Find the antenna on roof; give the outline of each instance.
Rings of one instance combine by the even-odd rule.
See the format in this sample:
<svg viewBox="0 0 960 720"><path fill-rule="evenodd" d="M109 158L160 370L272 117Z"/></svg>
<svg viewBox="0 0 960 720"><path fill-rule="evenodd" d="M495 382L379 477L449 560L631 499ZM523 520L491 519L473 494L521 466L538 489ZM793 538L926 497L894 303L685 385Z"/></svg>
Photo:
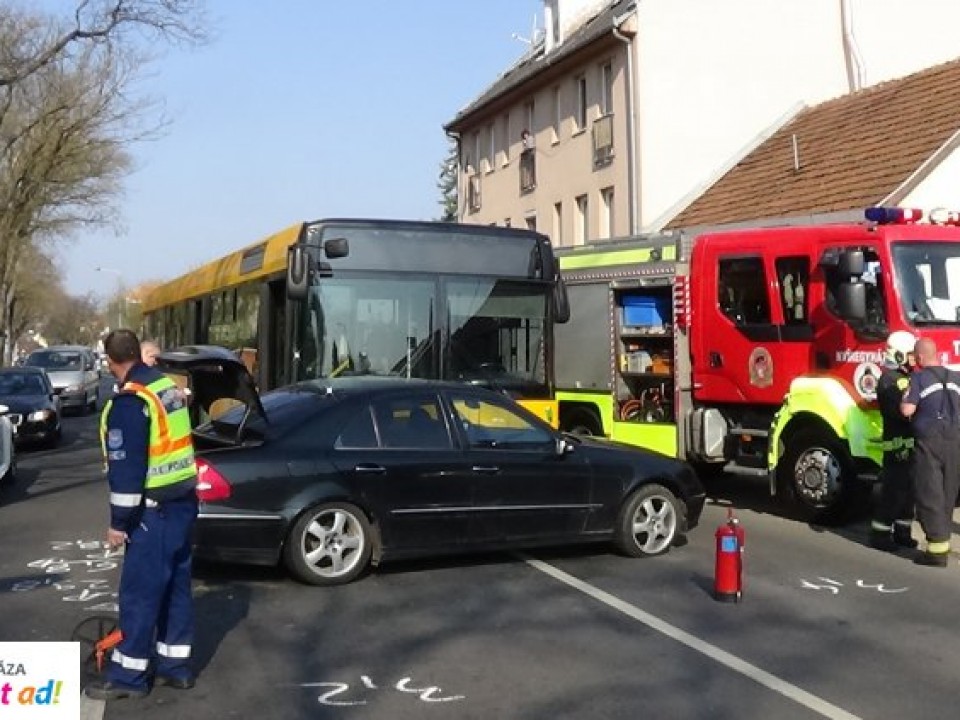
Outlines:
<svg viewBox="0 0 960 720"><path fill-rule="evenodd" d="M521 42L531 47L535 46L542 36L543 30L538 28L537 15L533 15L531 30L529 38L522 36L518 33L512 33L511 38Z"/></svg>

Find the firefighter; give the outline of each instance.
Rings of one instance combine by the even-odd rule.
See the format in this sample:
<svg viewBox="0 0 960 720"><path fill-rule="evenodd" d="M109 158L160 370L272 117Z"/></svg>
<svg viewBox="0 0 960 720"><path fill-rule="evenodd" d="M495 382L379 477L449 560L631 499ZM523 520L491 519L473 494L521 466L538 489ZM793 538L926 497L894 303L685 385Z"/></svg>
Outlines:
<svg viewBox="0 0 960 720"><path fill-rule="evenodd" d="M103 680L88 684L85 694L98 700L147 696L152 682L187 690L195 684L189 664L193 632L193 610L191 592L191 530L197 514L196 470L186 398L175 383L157 370L142 364L140 343L133 332L121 329L110 333L105 342L108 365L120 385L119 393L105 406L101 421L101 438L110 489L110 522L106 540L111 547L126 546L119 591L119 626L123 638L110 657Z"/></svg>
<svg viewBox="0 0 960 720"><path fill-rule="evenodd" d="M912 375L901 405L902 415L912 418L915 441L915 447L911 465L911 474L914 485L917 516L927 540L927 548L914 559L917 564L945 568L948 563L954 504L960 485L960 373L941 367L935 342L928 338L920 338L915 347L916 361L921 369Z"/></svg>
<svg viewBox="0 0 960 720"><path fill-rule="evenodd" d="M884 357L884 367L878 382L877 397L883 423L883 464L881 472L881 501L871 524L871 545L885 551L894 551L900 547L911 549L918 547L911 535L911 527L914 514L913 490L910 474L910 464L914 443L911 422L901 414L901 404L913 367L913 356L916 340L914 335L905 331L894 331L887 339Z"/></svg>

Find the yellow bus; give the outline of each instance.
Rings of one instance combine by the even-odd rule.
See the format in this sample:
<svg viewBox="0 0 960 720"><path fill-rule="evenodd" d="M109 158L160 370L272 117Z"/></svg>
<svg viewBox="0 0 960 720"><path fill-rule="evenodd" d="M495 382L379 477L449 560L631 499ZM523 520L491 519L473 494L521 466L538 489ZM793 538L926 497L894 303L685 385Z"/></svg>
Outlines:
<svg viewBox="0 0 960 720"><path fill-rule="evenodd" d="M465 381L506 392L556 427L558 416L553 391L553 324L565 321L570 310L549 239L529 230L435 222L384 220L332 219L299 223L155 288L143 301L146 332L166 347L213 344L230 348L245 360L262 390L313 378L353 375L380 375Z"/></svg>

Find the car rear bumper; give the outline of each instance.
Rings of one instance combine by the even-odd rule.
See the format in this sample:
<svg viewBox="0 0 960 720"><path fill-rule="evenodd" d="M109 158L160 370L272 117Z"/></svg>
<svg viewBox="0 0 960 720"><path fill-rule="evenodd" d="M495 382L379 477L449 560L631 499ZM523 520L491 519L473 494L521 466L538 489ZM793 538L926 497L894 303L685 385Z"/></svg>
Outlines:
<svg viewBox="0 0 960 720"><path fill-rule="evenodd" d="M214 509L202 505L193 531L193 551L196 558L224 562L261 565L275 565L279 562L286 520L280 515L261 513L251 513Z"/></svg>

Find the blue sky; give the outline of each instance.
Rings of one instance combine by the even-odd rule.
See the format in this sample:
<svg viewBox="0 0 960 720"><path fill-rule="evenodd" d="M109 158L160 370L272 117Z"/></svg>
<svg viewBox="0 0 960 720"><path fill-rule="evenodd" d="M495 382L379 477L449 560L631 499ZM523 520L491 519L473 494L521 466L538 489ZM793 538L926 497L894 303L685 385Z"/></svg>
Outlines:
<svg viewBox="0 0 960 720"><path fill-rule="evenodd" d="M119 235L106 228L80 233L59 252L67 287L73 293L93 291L105 297L117 291L117 275L95 271L97 265L121 271L127 287L147 279L168 279L299 221L331 216L351 216L435 219L440 211L436 179L448 145L441 127L527 49L512 33L527 37L543 0L486 0L442 2L436 0L347 2L331 0L210 0L208 6L217 36L207 47L170 50L152 68L143 89L163 99L173 123L161 139L132 148L138 169L129 177L121 204L123 227Z"/></svg>

